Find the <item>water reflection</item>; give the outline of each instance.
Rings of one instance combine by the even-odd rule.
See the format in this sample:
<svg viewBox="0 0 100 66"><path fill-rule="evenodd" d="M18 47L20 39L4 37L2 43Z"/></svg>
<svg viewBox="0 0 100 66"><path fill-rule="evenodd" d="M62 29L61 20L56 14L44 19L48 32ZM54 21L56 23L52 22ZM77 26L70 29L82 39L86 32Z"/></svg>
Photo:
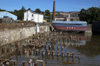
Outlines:
<svg viewBox="0 0 100 66"><path fill-rule="evenodd" d="M56 66L63 65L76 65L80 64L84 65L84 64L88 65L90 64L94 65L96 63L98 65L100 65L100 63L98 61L100 61L100 59L97 58L100 58L100 51L99 53L100 47L100 42L99 40L100 36L94 36L96 35L91 36L91 35L78 34L74 34L58 33L51 33L46 35L41 35L37 37L35 37L30 40L31 39L27 40L26 40L13 44L2 46L0 46L0 60L4 61L6 59L12 58L10 59L14 61L13 62L17 63L17 66L23 65L22 64L22 62L25 61L26 63L26 65L33 66L31 65L37 61L35 60L43 60L45 62L46 66L53 65L58 65ZM31 58L32 60L31 64L28 64L30 60ZM90 62L86 63L88 62L86 61L92 61ZM79 56L79 52L80 54L80 59ZM6 54L7 56L7 57L5 56ZM44 54L43 52L44 49ZM94 61L95 59L96 61Z"/></svg>
<svg viewBox="0 0 100 66"><path fill-rule="evenodd" d="M87 40L86 45L78 47L77 50L83 54L84 54L89 57L94 57L100 55L100 51L99 53L100 47L100 39L99 41L100 36L93 35L91 39L91 42L88 42Z"/></svg>

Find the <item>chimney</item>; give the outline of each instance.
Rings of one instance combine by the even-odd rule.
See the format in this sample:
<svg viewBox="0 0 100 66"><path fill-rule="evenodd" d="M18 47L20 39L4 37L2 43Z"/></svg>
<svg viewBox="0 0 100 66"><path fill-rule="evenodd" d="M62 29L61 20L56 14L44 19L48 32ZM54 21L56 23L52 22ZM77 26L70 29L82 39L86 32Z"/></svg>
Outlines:
<svg viewBox="0 0 100 66"><path fill-rule="evenodd" d="M55 22L55 0L53 3L53 19Z"/></svg>

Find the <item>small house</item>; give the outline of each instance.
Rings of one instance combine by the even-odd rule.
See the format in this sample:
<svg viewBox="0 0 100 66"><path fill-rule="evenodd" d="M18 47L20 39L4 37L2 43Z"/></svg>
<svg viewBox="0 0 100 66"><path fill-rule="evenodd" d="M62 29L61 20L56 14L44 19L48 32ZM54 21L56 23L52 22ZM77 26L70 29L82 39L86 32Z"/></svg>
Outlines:
<svg viewBox="0 0 100 66"><path fill-rule="evenodd" d="M42 14L40 14L30 10L26 11L24 13L24 21L32 21L38 23L43 23L43 19L44 15Z"/></svg>

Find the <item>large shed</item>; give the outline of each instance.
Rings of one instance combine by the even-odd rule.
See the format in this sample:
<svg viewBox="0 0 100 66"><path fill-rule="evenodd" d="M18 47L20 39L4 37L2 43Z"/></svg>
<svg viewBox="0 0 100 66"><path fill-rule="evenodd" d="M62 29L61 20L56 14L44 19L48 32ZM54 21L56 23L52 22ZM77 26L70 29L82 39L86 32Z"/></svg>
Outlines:
<svg viewBox="0 0 100 66"><path fill-rule="evenodd" d="M17 16L6 11L2 11L1 13L0 11L0 18L2 18L6 16L7 17L11 18L15 20L17 20Z"/></svg>

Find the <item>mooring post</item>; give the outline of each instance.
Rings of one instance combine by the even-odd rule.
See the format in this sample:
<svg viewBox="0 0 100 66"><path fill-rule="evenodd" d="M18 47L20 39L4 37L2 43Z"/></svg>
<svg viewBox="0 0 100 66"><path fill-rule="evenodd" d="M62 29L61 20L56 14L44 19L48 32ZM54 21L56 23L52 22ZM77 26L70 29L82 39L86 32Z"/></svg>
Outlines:
<svg viewBox="0 0 100 66"><path fill-rule="evenodd" d="M44 46L46 50L46 45L44 45Z"/></svg>
<svg viewBox="0 0 100 66"><path fill-rule="evenodd" d="M9 47L8 49L7 47L7 53L11 52L10 51Z"/></svg>
<svg viewBox="0 0 100 66"><path fill-rule="evenodd" d="M62 57L64 57L64 51L62 51Z"/></svg>
<svg viewBox="0 0 100 66"><path fill-rule="evenodd" d="M30 59L29 62L30 65L32 63L32 59Z"/></svg>
<svg viewBox="0 0 100 66"><path fill-rule="evenodd" d="M26 50L25 48L23 52L25 55L27 51Z"/></svg>
<svg viewBox="0 0 100 66"><path fill-rule="evenodd" d="M67 52L67 58L69 58L70 54L71 53Z"/></svg>
<svg viewBox="0 0 100 66"><path fill-rule="evenodd" d="M64 47L63 45L62 48L62 52L64 48Z"/></svg>
<svg viewBox="0 0 100 66"><path fill-rule="evenodd" d="M50 50L51 46L49 45L48 49Z"/></svg>
<svg viewBox="0 0 100 66"><path fill-rule="evenodd" d="M80 54L79 52L78 57L80 60Z"/></svg>
<svg viewBox="0 0 100 66"><path fill-rule="evenodd" d="M45 62L44 63L43 61L42 66L45 66Z"/></svg>
<svg viewBox="0 0 100 66"><path fill-rule="evenodd" d="M35 61L34 66L38 66L38 63L36 62Z"/></svg>
<svg viewBox="0 0 100 66"><path fill-rule="evenodd" d="M53 50L52 52L52 56L54 56L55 52Z"/></svg>
<svg viewBox="0 0 100 66"><path fill-rule="evenodd" d="M47 53L47 55L50 55L50 50L48 50Z"/></svg>
<svg viewBox="0 0 100 66"><path fill-rule="evenodd" d="M32 50L30 48L29 53L29 55L32 55Z"/></svg>
<svg viewBox="0 0 100 66"><path fill-rule="evenodd" d="M10 63L8 62L7 61L5 66L9 66Z"/></svg>
<svg viewBox="0 0 100 66"><path fill-rule="evenodd" d="M38 54L38 50L36 50L36 57Z"/></svg>
<svg viewBox="0 0 100 66"><path fill-rule="evenodd" d="M72 52L72 58L74 58L74 52Z"/></svg>
<svg viewBox="0 0 100 66"><path fill-rule="evenodd" d="M43 49L42 54L43 57L45 55L45 51Z"/></svg>
<svg viewBox="0 0 100 66"><path fill-rule="evenodd" d="M21 55L21 50L18 50L18 55Z"/></svg>
<svg viewBox="0 0 100 66"><path fill-rule="evenodd" d="M2 54L6 53L5 52L5 48L2 48Z"/></svg>
<svg viewBox="0 0 100 66"><path fill-rule="evenodd" d="M26 61L22 61L22 66L26 66Z"/></svg>
<svg viewBox="0 0 100 66"><path fill-rule="evenodd" d="M59 51L57 51L57 56L59 56Z"/></svg>
<svg viewBox="0 0 100 66"><path fill-rule="evenodd" d="M16 66L17 65L17 61L15 60L11 60L11 65L15 65Z"/></svg>

